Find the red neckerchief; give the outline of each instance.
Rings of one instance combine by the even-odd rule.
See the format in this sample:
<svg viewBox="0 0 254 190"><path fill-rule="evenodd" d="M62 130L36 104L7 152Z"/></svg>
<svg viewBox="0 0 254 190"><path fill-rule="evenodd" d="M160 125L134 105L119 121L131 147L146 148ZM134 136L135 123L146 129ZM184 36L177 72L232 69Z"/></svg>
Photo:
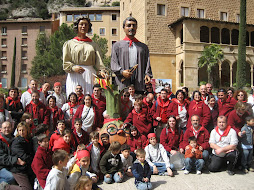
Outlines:
<svg viewBox="0 0 254 190"><path fill-rule="evenodd" d="M227 136L231 128L232 127L228 125L221 136L220 132L219 134L219 128L217 125L215 129L217 133L220 137L219 141L221 141L221 139L223 136Z"/></svg>
<svg viewBox="0 0 254 190"><path fill-rule="evenodd" d="M15 109L16 107L16 105L20 103L20 99L18 97L17 100L12 99L14 98L8 97L7 98L10 103L9 106L14 105Z"/></svg>
<svg viewBox="0 0 254 190"><path fill-rule="evenodd" d="M123 100L123 97L121 97L121 102L124 106L123 110L121 111L124 112L127 108L130 109L129 104L128 106L129 100L126 104Z"/></svg>
<svg viewBox="0 0 254 190"><path fill-rule="evenodd" d="M171 100L178 104L179 107L180 105L180 113L183 109L183 107L185 103L185 99L182 104L181 102L180 104L179 100L178 100L175 98L174 98Z"/></svg>
<svg viewBox="0 0 254 190"><path fill-rule="evenodd" d="M52 108L49 109L51 109L53 114L58 111L58 107L56 106Z"/></svg>
<svg viewBox="0 0 254 190"><path fill-rule="evenodd" d="M240 101L246 103L248 101Z"/></svg>
<svg viewBox="0 0 254 190"><path fill-rule="evenodd" d="M140 111L142 112L138 113L134 110L136 109L133 109L132 112L133 114L137 115L138 121L142 115L145 115L145 110L144 109Z"/></svg>
<svg viewBox="0 0 254 190"><path fill-rule="evenodd" d="M207 97L203 98L203 96L201 96L202 101L205 101Z"/></svg>
<svg viewBox="0 0 254 190"><path fill-rule="evenodd" d="M170 92L170 93L167 97L167 99L168 97L169 99L172 94L172 92Z"/></svg>
<svg viewBox="0 0 254 190"><path fill-rule="evenodd" d="M0 109L0 112L4 112L4 109Z"/></svg>
<svg viewBox="0 0 254 190"><path fill-rule="evenodd" d="M143 98L143 102L148 108L149 104L146 100L146 97Z"/></svg>
<svg viewBox="0 0 254 190"><path fill-rule="evenodd" d="M211 92L209 92L208 95L213 95L213 93Z"/></svg>
<svg viewBox="0 0 254 190"><path fill-rule="evenodd" d="M7 140L0 134L0 138L5 144L6 142L6 144L9 148L9 144Z"/></svg>
<svg viewBox="0 0 254 190"><path fill-rule="evenodd" d="M88 37L87 37L84 39L82 39L77 36L72 39L75 39L79 41L90 42L92 42L92 40Z"/></svg>
<svg viewBox="0 0 254 190"><path fill-rule="evenodd" d="M131 39L133 40L129 39L127 36L122 40L129 41L130 41L129 46L130 47L131 47L133 42L138 42L140 41L135 38Z"/></svg>
<svg viewBox="0 0 254 190"><path fill-rule="evenodd" d="M107 123L114 121L121 121L122 120L121 116L120 118L116 118L104 119L104 124Z"/></svg>
<svg viewBox="0 0 254 190"><path fill-rule="evenodd" d="M198 105L200 101L192 100L196 103L195 104L192 109L194 109L194 111L197 111L198 107Z"/></svg>
<svg viewBox="0 0 254 190"><path fill-rule="evenodd" d="M83 92L78 98L78 102L80 103L80 102L84 96Z"/></svg>
<svg viewBox="0 0 254 190"><path fill-rule="evenodd" d="M203 131L203 127L200 127L198 131L197 132L191 124L191 128L195 137L197 138L197 136L202 129Z"/></svg>
<svg viewBox="0 0 254 190"><path fill-rule="evenodd" d="M72 102L68 102L68 104L70 108L70 115L73 115L73 108L79 104L77 102L73 104L70 103Z"/></svg>
<svg viewBox="0 0 254 190"><path fill-rule="evenodd" d="M38 108L40 104L40 100L38 103L39 104L35 104L33 101L29 102L31 103L32 107L33 110L32 110L35 115L33 116L36 118L38 118L34 116L37 116L37 106Z"/></svg>

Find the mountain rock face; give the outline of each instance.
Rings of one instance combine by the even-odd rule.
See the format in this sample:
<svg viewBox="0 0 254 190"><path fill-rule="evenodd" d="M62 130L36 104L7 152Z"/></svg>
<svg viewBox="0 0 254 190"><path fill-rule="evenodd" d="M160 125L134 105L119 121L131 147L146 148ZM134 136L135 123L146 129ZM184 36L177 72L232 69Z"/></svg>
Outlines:
<svg viewBox="0 0 254 190"><path fill-rule="evenodd" d="M104 6L112 6L112 3L121 1L119 0L11 0L13 1L7 0L0 0L0 20L10 19L27 18L40 18L45 19L50 18L50 14L55 13L59 13L59 12L62 8L73 7L84 7L97 6L95 7Z"/></svg>

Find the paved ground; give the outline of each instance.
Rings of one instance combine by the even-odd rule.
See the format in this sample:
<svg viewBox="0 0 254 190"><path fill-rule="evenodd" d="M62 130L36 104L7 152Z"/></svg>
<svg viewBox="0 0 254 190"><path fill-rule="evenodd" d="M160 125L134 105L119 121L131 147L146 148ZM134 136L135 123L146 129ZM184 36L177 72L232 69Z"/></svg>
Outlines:
<svg viewBox="0 0 254 190"><path fill-rule="evenodd" d="M233 176L229 176L226 172L212 173L205 172L201 175L197 175L194 173L190 173L189 175L185 175L182 171L178 171L178 173L172 178L168 176L162 176L152 175L151 181L154 189L159 190L165 190L169 189L178 190L232 190L254 190L254 172L252 172L245 174L238 172ZM117 183L109 184L102 183L98 185L104 190L135 190L134 182L134 178L127 178L123 183L115 184Z"/></svg>

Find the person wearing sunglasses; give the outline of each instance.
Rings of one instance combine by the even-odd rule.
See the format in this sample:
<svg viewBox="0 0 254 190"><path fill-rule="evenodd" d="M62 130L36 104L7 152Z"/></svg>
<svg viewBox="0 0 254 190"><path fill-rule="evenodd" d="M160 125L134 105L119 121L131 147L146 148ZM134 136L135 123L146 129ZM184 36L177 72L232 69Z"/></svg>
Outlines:
<svg viewBox="0 0 254 190"><path fill-rule="evenodd" d="M124 39L118 42L114 43L112 48L111 61L111 67L112 71L116 74L116 83L119 87L120 91L121 90L133 83L135 87L139 92L137 93L143 94L145 90L145 83L149 83L152 76L152 72L150 64L149 51L148 46L135 38L136 33L138 24L136 19L132 17L127 17L123 22L123 29L126 35ZM135 65L138 68L133 69Z"/></svg>
<svg viewBox="0 0 254 190"><path fill-rule="evenodd" d="M130 93L126 91L125 93L124 91L122 98L121 96L121 101L120 108L121 112L120 114L123 121L126 119L128 115L131 111L133 107L132 105L132 101L129 99L130 95Z"/></svg>

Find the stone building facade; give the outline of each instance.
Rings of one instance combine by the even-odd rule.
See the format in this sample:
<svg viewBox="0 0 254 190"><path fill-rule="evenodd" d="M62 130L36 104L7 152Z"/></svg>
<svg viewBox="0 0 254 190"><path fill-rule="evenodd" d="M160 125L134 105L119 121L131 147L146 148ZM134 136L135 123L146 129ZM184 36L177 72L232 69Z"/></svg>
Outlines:
<svg viewBox="0 0 254 190"><path fill-rule="evenodd" d="M59 25L59 20L45 20L35 19L33 20L10 20L0 21L0 27L1 31L0 36L0 44L1 42L0 51L0 76L3 88L8 88L10 87L12 67L13 56L14 48L14 40L16 36L16 56L15 79L15 86L25 88L28 86L29 82L32 78L30 74L30 70L32 66L31 62L36 54L36 42L39 32L45 32L48 36L58 29Z"/></svg>
<svg viewBox="0 0 254 190"><path fill-rule="evenodd" d="M96 34L108 40L108 50L107 55L110 56L111 54L111 49L113 44L117 41L119 41L120 31L119 32L120 11L120 7L69 7L71 8L67 8L60 10L60 24L65 23L69 25L69 26L73 24L74 21L77 17L82 15L90 18L92 25L92 32L87 35L92 38L94 34Z"/></svg>
<svg viewBox="0 0 254 190"><path fill-rule="evenodd" d="M154 78L167 79L172 79L173 92L183 86L188 86L192 90L197 88L200 81L207 80L207 76L206 69L198 69L198 60L205 46L215 43L220 45L224 53L224 60L218 64L218 75L220 78L219 82L223 87L232 86L235 81L236 69L236 65L238 54L238 42L240 7L240 0L203 0L201 1L191 0L120 0L120 22L130 15L134 16L138 21L138 29L136 37L141 41L147 44L150 50L151 62ZM247 0L247 60L247 80L249 84L253 85L253 71L254 49L254 18L252 14L254 9L254 5L251 0ZM121 31L120 37L124 38L124 33Z"/></svg>

